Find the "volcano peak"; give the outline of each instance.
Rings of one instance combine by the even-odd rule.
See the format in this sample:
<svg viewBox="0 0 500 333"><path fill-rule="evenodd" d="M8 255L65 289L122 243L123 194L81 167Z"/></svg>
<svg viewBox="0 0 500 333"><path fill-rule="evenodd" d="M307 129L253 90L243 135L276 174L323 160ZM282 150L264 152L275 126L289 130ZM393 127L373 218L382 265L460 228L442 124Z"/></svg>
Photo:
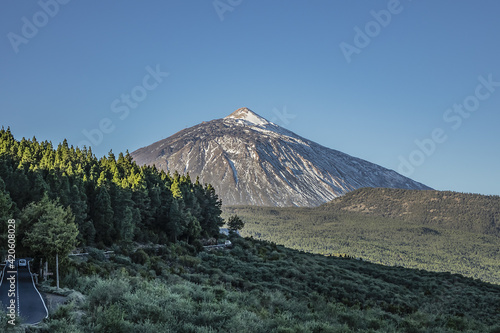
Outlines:
<svg viewBox="0 0 500 333"><path fill-rule="evenodd" d="M251 110L248 108L244 107L238 109L223 119L230 119L243 120L250 123L254 125L266 125L270 123L269 121L268 121Z"/></svg>

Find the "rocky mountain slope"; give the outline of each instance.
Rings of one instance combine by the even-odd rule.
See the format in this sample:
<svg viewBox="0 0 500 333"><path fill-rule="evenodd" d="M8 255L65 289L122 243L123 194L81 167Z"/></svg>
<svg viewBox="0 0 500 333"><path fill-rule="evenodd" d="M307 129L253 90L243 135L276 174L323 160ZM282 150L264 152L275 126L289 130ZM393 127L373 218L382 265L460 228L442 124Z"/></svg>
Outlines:
<svg viewBox="0 0 500 333"><path fill-rule="evenodd" d="M212 183L225 205L298 206L316 206L355 189L363 187L381 187L411 189L431 189L426 186L401 175L396 172L366 161L320 145L268 121L246 108L240 108L225 118L209 121L183 130L167 138L135 151L131 155L138 164L154 165L172 173L175 169L181 173L189 172L192 178L198 176L203 183Z"/></svg>

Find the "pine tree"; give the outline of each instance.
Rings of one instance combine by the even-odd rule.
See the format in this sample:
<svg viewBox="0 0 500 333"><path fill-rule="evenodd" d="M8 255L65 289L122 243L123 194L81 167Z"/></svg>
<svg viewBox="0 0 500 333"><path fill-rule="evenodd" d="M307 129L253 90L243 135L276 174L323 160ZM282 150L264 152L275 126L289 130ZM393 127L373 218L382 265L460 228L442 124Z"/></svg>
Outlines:
<svg viewBox="0 0 500 333"><path fill-rule="evenodd" d="M199 238L199 237L201 233L202 229L196 217L192 215L190 211L188 211L183 218L186 223L185 234L186 238L186 242L189 243L191 240Z"/></svg>
<svg viewBox="0 0 500 333"><path fill-rule="evenodd" d="M108 191L105 186L102 186L97 189L92 212L92 218L95 230L96 230L96 242L101 243L105 245L110 245L112 244L115 233L113 222L113 217L114 213L111 204L111 199Z"/></svg>
<svg viewBox="0 0 500 333"><path fill-rule="evenodd" d="M0 237L1 247L7 246L7 220L14 218L14 212L15 208L14 204L11 199L9 193L5 189L5 185L2 179L0 177Z"/></svg>
<svg viewBox="0 0 500 333"><path fill-rule="evenodd" d="M183 232L185 228L182 222L182 213L181 208L179 205L179 200L175 199L170 207L169 215L170 217L168 225L168 231L172 241L177 242L178 238Z"/></svg>
<svg viewBox="0 0 500 333"><path fill-rule="evenodd" d="M245 224L237 215L234 215L229 218L227 223L228 225L229 230L236 232L237 231L242 230Z"/></svg>
<svg viewBox="0 0 500 333"><path fill-rule="evenodd" d="M203 229L208 237L216 237L219 233L219 229L223 226L224 222L221 217L222 209L222 202L218 197L216 193L214 188L208 183L203 190L199 189L200 193L201 201L201 209L203 217L200 223Z"/></svg>
<svg viewBox="0 0 500 333"><path fill-rule="evenodd" d="M171 188L172 196L176 199L182 199L183 195L179 181L179 179L177 178L175 179L174 177L174 182L172 183Z"/></svg>
<svg viewBox="0 0 500 333"><path fill-rule="evenodd" d="M129 243L133 240L135 227L133 217L133 205L134 203L131 199L131 195L130 191L125 190L112 183L111 190L111 196L113 211L114 228L116 231L117 236L117 240L127 243Z"/></svg>
<svg viewBox="0 0 500 333"><path fill-rule="evenodd" d="M11 199L9 194L5 191L5 186L3 181L0 177L0 221L4 222L5 221L12 218L13 216L13 207L14 205Z"/></svg>

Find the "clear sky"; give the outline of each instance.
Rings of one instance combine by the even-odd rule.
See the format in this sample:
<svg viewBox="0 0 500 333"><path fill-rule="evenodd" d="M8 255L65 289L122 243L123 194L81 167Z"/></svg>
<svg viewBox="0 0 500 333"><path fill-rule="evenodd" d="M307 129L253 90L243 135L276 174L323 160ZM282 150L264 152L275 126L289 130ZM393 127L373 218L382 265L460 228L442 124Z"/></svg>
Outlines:
<svg viewBox="0 0 500 333"><path fill-rule="evenodd" d="M50 0L30 1L4 0L0 13L0 124L11 128L15 136L60 142L66 137L71 145L90 144L97 156L105 155L111 148L115 152L138 149L200 122L224 117L240 107L247 107L266 118L320 144L395 170L436 189L500 195L500 2L495 0L474 1L428 0L375 1L297 0L182 0L104 1Z"/></svg>

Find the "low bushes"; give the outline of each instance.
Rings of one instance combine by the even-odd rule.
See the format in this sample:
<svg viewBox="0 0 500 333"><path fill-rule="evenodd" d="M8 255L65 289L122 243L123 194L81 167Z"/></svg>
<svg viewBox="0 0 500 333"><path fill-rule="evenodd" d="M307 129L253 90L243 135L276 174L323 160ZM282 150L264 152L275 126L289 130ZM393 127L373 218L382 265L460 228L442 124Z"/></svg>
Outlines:
<svg viewBox="0 0 500 333"><path fill-rule="evenodd" d="M124 254L99 262L95 259L74 264L72 276L76 280L69 304L62 307L37 331L44 332L82 332L333 332L448 332L471 331L494 332L500 315L496 309L500 303L500 287L449 274L438 274L422 271L376 265L352 259L331 258L303 253L265 242L235 238L232 249L195 254L192 247L177 244L159 251L150 249L131 251L132 259ZM85 276L88 266L100 266L99 275ZM135 253L146 260L134 258Z"/></svg>

